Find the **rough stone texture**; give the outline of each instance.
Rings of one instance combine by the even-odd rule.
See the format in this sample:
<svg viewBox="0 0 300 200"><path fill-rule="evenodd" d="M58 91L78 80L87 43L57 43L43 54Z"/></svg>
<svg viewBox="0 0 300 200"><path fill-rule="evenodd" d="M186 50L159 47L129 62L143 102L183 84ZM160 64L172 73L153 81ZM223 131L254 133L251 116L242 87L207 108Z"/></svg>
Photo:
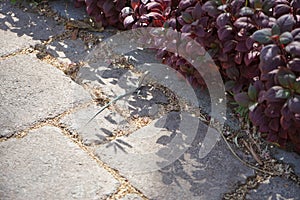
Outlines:
<svg viewBox="0 0 300 200"><path fill-rule="evenodd" d="M123 137L113 141L108 144L97 147L95 151L97 156L112 167L118 170L129 179L129 181L151 199L217 199L221 199L223 193L233 190L238 184L245 181L247 177L254 175L253 170L245 166L236 159L227 148L223 141L219 141L208 155L200 160L199 155L200 146L211 145L208 143L202 143L208 129L206 125L191 116L180 113L173 112L168 115L157 120L127 137ZM192 136L194 131L196 131L195 137ZM198 122L198 128L195 126Z"/></svg>
<svg viewBox="0 0 300 200"><path fill-rule="evenodd" d="M62 41L55 41L50 44L46 46L46 51L56 58L61 62L71 64L69 63L83 61L89 52L86 48L86 47L84 43L81 39L72 40L70 39L66 39Z"/></svg>
<svg viewBox="0 0 300 200"><path fill-rule="evenodd" d="M101 58L99 58L99 62L91 64L88 64L83 67L81 67L76 78L76 81L82 84L86 84L93 88L101 88L104 94L108 95L110 97L115 97L119 95L124 94L129 91L135 88L137 84L139 76L133 73L127 69L110 66L105 64Z"/></svg>
<svg viewBox="0 0 300 200"><path fill-rule="evenodd" d="M60 16L70 20L82 20L87 17L87 14L84 6L80 8L75 8L73 0L56 0L54 1L50 1L49 4L51 7L53 11L57 12Z"/></svg>
<svg viewBox="0 0 300 200"><path fill-rule="evenodd" d="M82 87L78 85L60 71L54 67L39 60L35 57L30 55L19 55L0 61L0 93L1 97L0 108L0 136L10 136L14 133L23 129L38 121L51 117L53 117L71 108L75 105L86 102L90 100L90 95Z"/></svg>
<svg viewBox="0 0 300 200"><path fill-rule="evenodd" d="M118 129L123 130L127 130L129 129L127 121L118 114L110 111L106 109L101 113L93 120L87 124L88 121L100 110L101 106L89 106L89 107L81 109L73 113L62 118L60 122L62 124L72 131L76 131L83 140L84 145L97 145L107 141L106 137L112 136L113 132Z"/></svg>
<svg viewBox="0 0 300 200"><path fill-rule="evenodd" d="M300 186L295 183L295 182L278 177L273 177L275 178L271 178L263 183L256 189L251 191L246 195L246 199L249 200L255 199L256 200L299 200L300 198Z"/></svg>
<svg viewBox="0 0 300 200"><path fill-rule="evenodd" d="M0 33L1 37L0 42L1 47L5 47L6 48L1 48L0 53L1 56L9 54L26 47L37 44L42 42L39 40L46 40L50 37L63 31L64 28L61 24L60 26L52 19L41 16L37 14L27 12L25 13L21 10L12 5L9 0L5 0L0 2Z"/></svg>
<svg viewBox="0 0 300 200"><path fill-rule="evenodd" d="M1 160L0 165L0 195L2 200L15 199L15 200L22 199L103 199L108 195L113 194L119 185L117 181L106 171L101 167L81 149L74 143L61 133L60 129L53 127L44 127L30 132L26 137L19 139L13 139L0 143L0 156Z"/></svg>
<svg viewBox="0 0 300 200"><path fill-rule="evenodd" d="M124 197L119 200L142 200L142 198L136 194L129 194Z"/></svg>
<svg viewBox="0 0 300 200"><path fill-rule="evenodd" d="M162 64L159 60L155 59L155 52L145 49L143 50L136 50L127 54L134 64L137 69L141 71L149 71L149 77L158 83L168 88L176 94L180 98L184 99L194 107L199 107L203 113L211 114L211 94L207 90L199 88L192 88L183 78L179 76L175 70L166 65ZM232 114L232 106L228 103L223 106L227 106L226 119L225 124L229 126L233 130L240 130L239 121ZM216 115L222 116L226 116L220 113ZM231 98L227 96L226 98Z"/></svg>
<svg viewBox="0 0 300 200"><path fill-rule="evenodd" d="M272 155L278 160L282 161L291 165L294 169L296 174L300 177L300 155L294 152L289 152L276 148L275 147L272 151Z"/></svg>
<svg viewBox="0 0 300 200"><path fill-rule="evenodd" d="M92 88L100 88L103 93L112 99L118 96L134 90L137 86L140 79L141 75L132 72L127 69L121 68L114 66L109 67L101 64L101 59L99 59L99 64L86 65L80 69L77 77L77 81L82 84L85 84ZM157 118L159 111L163 112L163 109L161 105L168 103L168 97L159 90L155 88L148 86L145 80L139 90L132 94L124 97L116 102L116 105L121 109L129 111L132 117L134 115L139 115L140 117L147 116Z"/></svg>

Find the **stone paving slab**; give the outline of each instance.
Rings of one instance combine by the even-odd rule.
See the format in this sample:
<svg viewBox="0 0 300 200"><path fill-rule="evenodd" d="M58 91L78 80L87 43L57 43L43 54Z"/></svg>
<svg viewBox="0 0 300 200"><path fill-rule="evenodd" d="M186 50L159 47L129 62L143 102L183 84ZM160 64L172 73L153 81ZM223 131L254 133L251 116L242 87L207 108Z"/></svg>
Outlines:
<svg viewBox="0 0 300 200"><path fill-rule="evenodd" d="M119 200L141 200L143 199L139 196L135 194L129 194L124 197Z"/></svg>
<svg viewBox="0 0 300 200"><path fill-rule="evenodd" d="M92 145L97 145L102 143L107 142L107 137L112 136L114 131L118 129L128 130L130 128L127 121L118 114L110 111L106 109L93 120L88 124L86 123L100 110L101 106L89 106L89 107L81 109L69 115L67 115L60 120L60 123L67 128L72 131L76 131L82 139L84 144L89 146Z"/></svg>
<svg viewBox="0 0 300 200"><path fill-rule="evenodd" d="M58 128L46 126L36 130L31 131L24 138L18 139L14 138L0 143L0 195L2 200L7 200L12 199L16 200L31 199L102 199L115 192L119 185L118 181L113 178L114 177L101 167L85 152L63 134Z"/></svg>
<svg viewBox="0 0 300 200"><path fill-rule="evenodd" d="M48 45L46 47L46 52L50 54L60 61L60 62L69 64L75 62L82 62L89 52L86 47L83 41L80 39L73 40L69 39L65 39L62 41L54 41Z"/></svg>
<svg viewBox="0 0 300 200"><path fill-rule="evenodd" d="M273 177L275 178L271 178L260 184L258 188L254 190L250 191L250 193L246 195L246 199L249 200L254 200L252 199L259 200L300 200L300 186L295 183L295 182L278 177Z"/></svg>
<svg viewBox="0 0 300 200"><path fill-rule="evenodd" d="M128 136L119 138L106 145L101 145L96 148L95 152L98 157L112 167L116 169L123 175L136 187L148 197L156 200L165 199L221 199L223 194L234 189L239 184L244 182L250 176L254 175L253 170L245 166L236 159L227 148L223 141L219 141L208 155L200 160L199 155L199 150L203 140L208 127L197 119L187 115L180 114L181 118L174 112L165 118L158 120ZM192 133L196 130L196 136L191 138ZM198 122L198 128L193 125ZM183 123L185 118L188 123ZM187 151L180 151L183 149Z"/></svg>
<svg viewBox="0 0 300 200"><path fill-rule="evenodd" d="M296 174L300 177L300 155L294 152L289 152L276 148L272 149L272 152L271 152L274 157L275 158L280 161L290 164L294 169Z"/></svg>
<svg viewBox="0 0 300 200"><path fill-rule="evenodd" d="M60 16L70 20L85 20L83 19L87 17L87 14L84 6L83 6L80 8L75 8L74 4L75 5L73 0L54 0L49 2L50 7L52 7L52 10L60 15Z"/></svg>
<svg viewBox="0 0 300 200"><path fill-rule="evenodd" d="M0 61L0 95L1 99L0 106L0 137L8 137L18 131L22 130L35 123L44 119L56 116L61 113L81 103L87 102L91 100L90 95L80 86L75 83L62 72L54 67L39 60L34 55L19 55Z"/></svg>
<svg viewBox="0 0 300 200"><path fill-rule="evenodd" d="M26 47L33 46L36 44L41 43L41 40L48 40L50 37L63 32L64 28L62 25L58 25L55 20L33 13L25 12L15 6L12 5L9 0L5 0L0 2L0 33L1 37L0 44L1 47L0 52L0 56L6 55L22 49Z"/></svg>

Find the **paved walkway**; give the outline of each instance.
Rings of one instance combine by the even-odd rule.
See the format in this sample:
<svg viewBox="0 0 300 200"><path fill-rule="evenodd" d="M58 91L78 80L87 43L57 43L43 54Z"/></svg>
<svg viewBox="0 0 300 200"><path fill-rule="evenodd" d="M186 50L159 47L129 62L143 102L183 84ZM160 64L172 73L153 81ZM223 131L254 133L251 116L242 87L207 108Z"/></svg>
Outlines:
<svg viewBox="0 0 300 200"><path fill-rule="evenodd" d="M30 8L20 8L13 6L7 1L0 1L0 96L0 199L121 199L125 200L142 199L155 199L159 200L172 199L250 199L300 199L299 177L300 173L300 156L275 149L271 153L281 164L282 176L266 176L244 165L234 157L224 142L220 140L206 157L199 158L199 149L208 129L205 120L200 114L180 110L181 100L174 100L174 94L154 80L142 87L139 93L118 102L99 115L89 125L85 124L107 101L133 87L128 83L136 83L140 74L124 61L120 61L112 66L105 66L100 58L93 64L84 62L91 54L95 55L93 38L107 38L113 34L113 30L97 33L82 29L76 38L76 29L67 30L59 16L48 17L40 13L32 12ZM59 14L63 18L81 20L84 14L83 10L73 8L69 1L52 1L50 5L53 12ZM136 52L132 54L136 63L151 61L150 53L137 55ZM205 112L210 105L208 95L201 95L200 104ZM232 119L226 122L234 128L238 127L236 120ZM248 160L252 157L236 150L241 157ZM177 84L181 83L175 77L170 77ZM156 75L164 76L162 71ZM179 96L186 96L183 91Z"/></svg>

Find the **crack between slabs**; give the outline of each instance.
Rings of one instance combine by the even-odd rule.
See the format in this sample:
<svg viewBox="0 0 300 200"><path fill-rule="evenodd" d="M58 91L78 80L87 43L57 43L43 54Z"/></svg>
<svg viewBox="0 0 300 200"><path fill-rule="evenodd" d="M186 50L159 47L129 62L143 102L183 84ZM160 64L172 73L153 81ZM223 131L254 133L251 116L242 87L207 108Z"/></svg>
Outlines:
<svg viewBox="0 0 300 200"><path fill-rule="evenodd" d="M59 120L65 116L77 111L77 110L88 107L94 103L93 101L76 106L52 118L49 118L36 123L28 128L21 131L8 138L0 138L0 142L3 142L12 138L16 138L20 139L27 136L30 131L38 129L45 126L50 126L58 128L62 131L62 133L70 139L76 144L94 160L96 161L98 165L102 167L111 174L114 178L120 182L120 185L114 193L107 197L107 200L112 200L121 198L129 194L136 194L140 196L144 200L149 199L140 191L129 183L129 181L116 170L112 168L108 165L102 161L96 156L94 155L93 151L82 143L82 140L79 135L75 132L69 130L61 124L60 124Z"/></svg>

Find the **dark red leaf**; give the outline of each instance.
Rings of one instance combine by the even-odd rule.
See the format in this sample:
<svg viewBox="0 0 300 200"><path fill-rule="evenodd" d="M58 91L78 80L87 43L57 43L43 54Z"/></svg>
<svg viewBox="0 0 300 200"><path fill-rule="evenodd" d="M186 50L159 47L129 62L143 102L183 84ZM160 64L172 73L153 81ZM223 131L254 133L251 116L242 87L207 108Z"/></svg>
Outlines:
<svg viewBox="0 0 300 200"><path fill-rule="evenodd" d="M218 36L221 41L225 40L229 40L233 38L233 28L231 26L227 25L224 26L219 29L218 30Z"/></svg>
<svg viewBox="0 0 300 200"><path fill-rule="evenodd" d="M286 45L292 42L293 41L293 37L291 33L289 32L284 32L284 33L280 35L279 39L280 43Z"/></svg>
<svg viewBox="0 0 300 200"><path fill-rule="evenodd" d="M296 77L294 73L290 70L288 68L282 67L281 67L276 74L275 79L276 77L276 79L280 85L286 88L291 88L295 81L296 81Z"/></svg>
<svg viewBox="0 0 300 200"><path fill-rule="evenodd" d="M272 119L271 119L268 125L268 127L272 130L277 132L278 131L279 131L280 126L280 122L279 118L274 118Z"/></svg>
<svg viewBox="0 0 300 200"><path fill-rule="evenodd" d="M299 115L300 111L300 96L296 95L295 96L289 99L288 102L288 107L290 111L294 113L298 113Z"/></svg>
<svg viewBox="0 0 300 200"><path fill-rule="evenodd" d="M300 58L296 58L292 59L291 61L289 61L287 66L293 71L296 72L300 72Z"/></svg>
<svg viewBox="0 0 300 200"><path fill-rule="evenodd" d="M229 13L223 13L219 15L216 20L217 25L219 28L224 26L227 25L231 25L231 14Z"/></svg>
<svg viewBox="0 0 300 200"><path fill-rule="evenodd" d="M234 26L239 29L243 29L242 28L249 30L255 28L254 24L253 26L253 20L252 22L251 18L247 17L242 17L238 18L234 23Z"/></svg>
<svg viewBox="0 0 300 200"><path fill-rule="evenodd" d="M195 6L192 12L192 17L195 19L200 19L202 15L203 11L202 12L202 7L199 1Z"/></svg>
<svg viewBox="0 0 300 200"><path fill-rule="evenodd" d="M241 92L243 93L239 93L235 95L234 96L235 101L241 106L248 108L248 106L252 103L249 97L246 92Z"/></svg>
<svg viewBox="0 0 300 200"><path fill-rule="evenodd" d="M228 40L230 41L226 41L224 44L223 49L223 53L227 53L234 49L236 45L237 42L234 40Z"/></svg>
<svg viewBox="0 0 300 200"><path fill-rule="evenodd" d="M289 14L291 10L291 7L289 5L283 4L279 4L277 5L276 5L273 12L275 17L277 18L285 14Z"/></svg>
<svg viewBox="0 0 300 200"><path fill-rule="evenodd" d="M300 58L300 42L298 41L294 41L292 42L288 45L285 47L286 51L290 53L291 54L296 55L294 56L299 56Z"/></svg>
<svg viewBox="0 0 300 200"><path fill-rule="evenodd" d="M241 8L241 9L239 13L240 16L252 16L254 14L254 10L252 8L248 7L245 7Z"/></svg>
<svg viewBox="0 0 300 200"><path fill-rule="evenodd" d="M282 88L281 86L274 86L272 87L265 93L264 98L266 100L269 102L281 102L289 98L291 94L289 90L287 89Z"/></svg>
<svg viewBox="0 0 300 200"><path fill-rule="evenodd" d="M239 70L235 67L231 67L226 69L226 73L229 78L233 80L236 80L240 75Z"/></svg>
<svg viewBox="0 0 300 200"><path fill-rule="evenodd" d="M262 50L261 51L260 56L260 60L264 62L264 63L268 63L272 62L273 58L279 54L281 53L280 49L277 45L273 44L269 44L271 45L264 46Z"/></svg>
<svg viewBox="0 0 300 200"><path fill-rule="evenodd" d="M270 28L264 28L266 29L257 30L256 32L252 33L254 34L250 37L254 40L262 44L264 44L269 43L272 39L271 40L272 33Z"/></svg>
<svg viewBox="0 0 300 200"><path fill-rule="evenodd" d="M289 32L293 30L292 29L296 22L295 21L292 15L290 14L286 14L277 19L276 24L280 27L281 33L285 32Z"/></svg>

